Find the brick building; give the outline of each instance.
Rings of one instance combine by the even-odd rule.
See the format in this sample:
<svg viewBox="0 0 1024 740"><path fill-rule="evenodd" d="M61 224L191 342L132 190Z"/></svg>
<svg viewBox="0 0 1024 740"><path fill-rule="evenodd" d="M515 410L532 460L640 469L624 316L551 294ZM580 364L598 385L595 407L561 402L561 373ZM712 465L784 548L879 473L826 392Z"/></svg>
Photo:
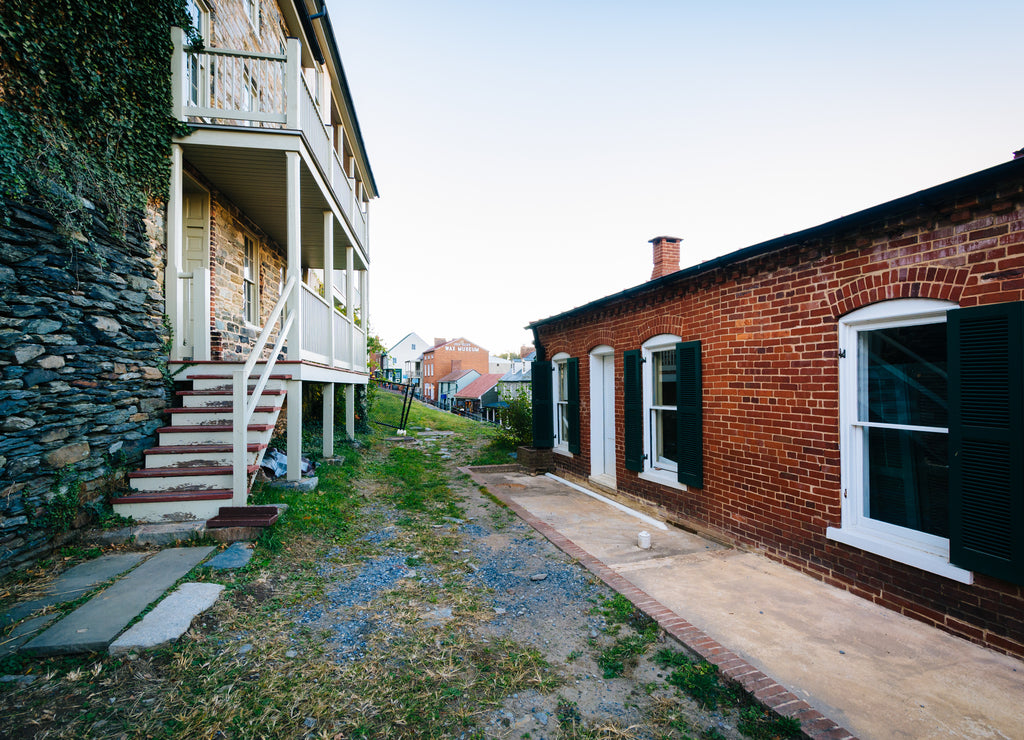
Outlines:
<svg viewBox="0 0 1024 740"><path fill-rule="evenodd" d="M834 221L678 270L679 239L655 238L655 274L649 282L531 324L539 357L533 366L535 447L552 447L555 469L680 524L752 548L809 575L954 634L1014 655L1024 654L1024 162L1018 159Z"/></svg>
<svg viewBox="0 0 1024 740"><path fill-rule="evenodd" d="M434 345L424 351L420 362L423 381L423 397L428 400L438 402L440 393L438 383L439 379L457 370L475 370L482 375L489 373L489 351L463 338L448 341L442 338L435 338Z"/></svg>

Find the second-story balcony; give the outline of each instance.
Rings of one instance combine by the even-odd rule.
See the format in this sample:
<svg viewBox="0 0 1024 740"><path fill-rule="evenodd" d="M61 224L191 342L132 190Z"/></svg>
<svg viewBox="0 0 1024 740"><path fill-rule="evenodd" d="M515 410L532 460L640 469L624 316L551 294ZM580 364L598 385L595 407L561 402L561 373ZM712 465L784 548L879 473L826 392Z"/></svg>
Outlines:
<svg viewBox="0 0 1024 740"><path fill-rule="evenodd" d="M303 231L319 227L315 209L339 211L359 252L369 257L366 203L351 155L347 152L342 125L332 125L327 106L321 104L319 87L306 78L317 79L310 68L303 68L303 52L299 39L288 38L283 55L217 48L193 49L185 46L182 29L174 28L172 70L173 116L194 126L193 133L182 140L191 162L227 192L244 212L260 215L261 227L283 243L286 205L267 191L283 182L283 150L300 150L309 170L303 173L302 206L311 218L303 218ZM232 156L225 152L232 147L245 156ZM314 259L308 266L323 267ZM325 197L333 202L317 204Z"/></svg>

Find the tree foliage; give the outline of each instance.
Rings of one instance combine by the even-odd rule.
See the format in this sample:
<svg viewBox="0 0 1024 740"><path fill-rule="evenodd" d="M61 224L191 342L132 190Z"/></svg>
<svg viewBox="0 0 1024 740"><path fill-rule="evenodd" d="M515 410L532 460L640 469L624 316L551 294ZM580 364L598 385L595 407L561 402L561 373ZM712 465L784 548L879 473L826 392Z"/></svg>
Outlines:
<svg viewBox="0 0 1024 740"><path fill-rule="evenodd" d="M522 387L502 398L508 405L499 410L499 438L513 446L528 445L532 444L532 408L531 395L528 388Z"/></svg>
<svg viewBox="0 0 1024 740"><path fill-rule="evenodd" d="M169 155L172 136L187 132L187 126L171 117L170 61L171 57L170 25L192 29L182 0L55 0L45 3L8 0L0 4L0 196L15 201L35 200L70 228L80 228L87 222L84 198L104 207L111 222L123 231L129 212L144 207L150 198L165 198L169 180Z"/></svg>

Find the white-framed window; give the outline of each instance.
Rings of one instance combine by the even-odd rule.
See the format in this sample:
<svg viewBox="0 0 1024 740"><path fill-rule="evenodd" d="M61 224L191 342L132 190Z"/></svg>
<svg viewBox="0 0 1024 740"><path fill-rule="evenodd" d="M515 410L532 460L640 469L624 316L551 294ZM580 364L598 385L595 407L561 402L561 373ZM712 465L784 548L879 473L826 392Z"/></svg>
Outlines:
<svg viewBox="0 0 1024 740"><path fill-rule="evenodd" d="M677 419L678 371L676 364L676 345L682 340L678 335L663 334L648 339L641 347L643 362L644 443L645 449L644 471L640 473L641 477L678 488L684 488L677 480L678 458Z"/></svg>
<svg viewBox="0 0 1024 740"><path fill-rule="evenodd" d="M251 26L258 34L260 26L260 13L259 0L243 0L243 8Z"/></svg>
<svg viewBox="0 0 1024 740"><path fill-rule="evenodd" d="M568 361L571 356L563 352L552 356L552 381L554 421L554 448L561 452L568 453L569 439L569 411L568 406L569 396L568 373Z"/></svg>
<svg viewBox="0 0 1024 740"><path fill-rule="evenodd" d="M839 321L840 446L841 450L842 526L828 529L827 537L968 584L973 574L949 563L949 528L948 389L946 311L958 307L954 303L929 299L898 299L873 304L850 313Z"/></svg>
<svg viewBox="0 0 1024 740"><path fill-rule="evenodd" d="M244 236L243 255L243 316L246 322L256 326L259 322L258 290L259 272L258 247L254 238L247 234Z"/></svg>
<svg viewBox="0 0 1024 740"><path fill-rule="evenodd" d="M208 105L208 90L210 84L207 57L200 53L188 53L186 57L187 93L187 103L193 106ZM209 45L210 39L209 8L203 0L187 0L186 9L194 28L204 45Z"/></svg>

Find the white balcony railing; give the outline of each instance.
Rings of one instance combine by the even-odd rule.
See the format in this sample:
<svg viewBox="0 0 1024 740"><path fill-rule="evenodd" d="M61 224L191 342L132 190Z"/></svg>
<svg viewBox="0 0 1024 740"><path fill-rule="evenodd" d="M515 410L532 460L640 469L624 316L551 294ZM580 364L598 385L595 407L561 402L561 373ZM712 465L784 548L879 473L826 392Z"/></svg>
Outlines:
<svg viewBox="0 0 1024 740"><path fill-rule="evenodd" d="M365 253L368 249L366 216L357 201L354 184L345 171L332 143L332 136L301 71L301 47L298 39L288 38L285 55L215 48L196 50L184 48L184 35L181 29L173 28L172 85L175 117L184 121L266 129L299 130L325 178L332 188L334 196Z"/></svg>
<svg viewBox="0 0 1024 740"><path fill-rule="evenodd" d="M329 306L326 300L308 286L302 283L300 293L302 320L300 328L302 359L364 372L366 371L366 336L361 327L354 327L349 317L335 308ZM331 338L333 334L333 347L334 363L331 362ZM354 331L355 345L351 344Z"/></svg>

